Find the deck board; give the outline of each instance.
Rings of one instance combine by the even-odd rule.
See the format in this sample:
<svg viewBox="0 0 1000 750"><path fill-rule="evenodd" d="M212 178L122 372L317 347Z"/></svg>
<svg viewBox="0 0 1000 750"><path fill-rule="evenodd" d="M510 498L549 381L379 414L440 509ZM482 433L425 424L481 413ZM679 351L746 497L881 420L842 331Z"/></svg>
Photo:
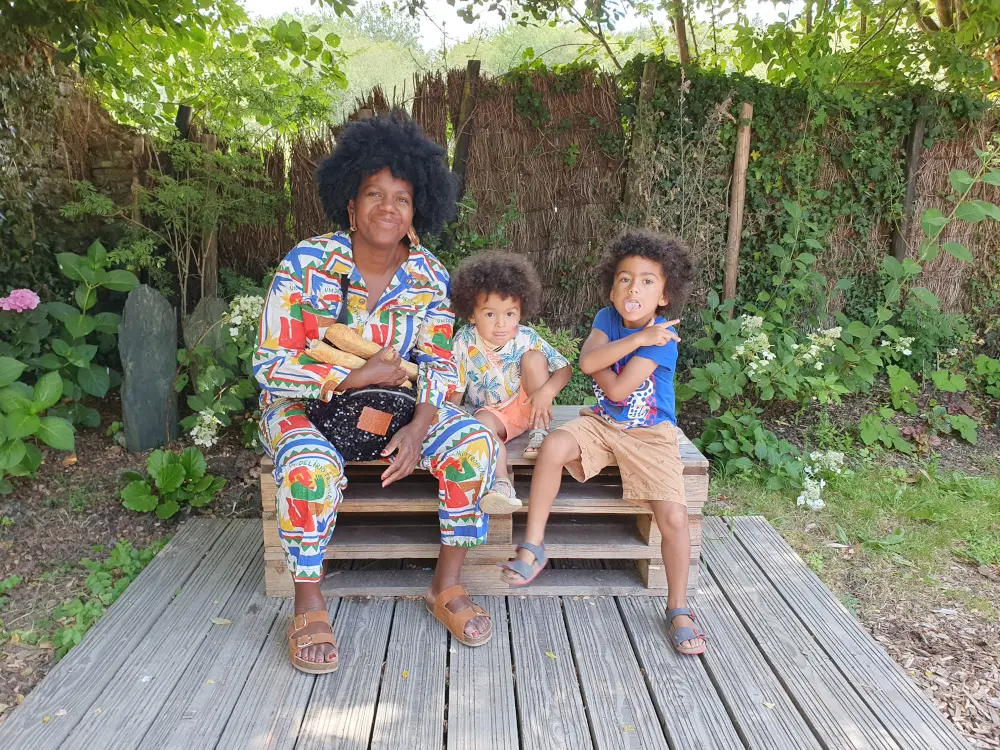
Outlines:
<svg viewBox="0 0 1000 750"><path fill-rule="evenodd" d="M487 646L474 650L456 643L425 609L421 599L330 596L328 606L341 649L339 672L315 678L289 666L285 631L293 603L263 596L260 520L190 520L85 638L0 726L0 747L21 750L68 748L292 749L521 750L657 749L688 750L954 750L968 747L956 731L762 518L705 519L702 590L691 603L710 638L703 657L680 657L669 646L661 596L542 596L561 589L545 581L551 576L610 581L633 564L619 559L558 559L527 592L500 589L505 596L476 599L494 616L494 637ZM364 573L426 586L431 571L389 560L341 561L326 583L341 596L350 577ZM465 579L497 577L495 566L467 564ZM212 625L213 615L233 621L230 625Z"/></svg>
<svg viewBox="0 0 1000 750"><path fill-rule="evenodd" d="M490 613L495 634L486 645L472 649L463 646L452 639L450 650L447 732L447 750L515 750L519 748L508 613L505 599L498 597L473 597L474 601Z"/></svg>

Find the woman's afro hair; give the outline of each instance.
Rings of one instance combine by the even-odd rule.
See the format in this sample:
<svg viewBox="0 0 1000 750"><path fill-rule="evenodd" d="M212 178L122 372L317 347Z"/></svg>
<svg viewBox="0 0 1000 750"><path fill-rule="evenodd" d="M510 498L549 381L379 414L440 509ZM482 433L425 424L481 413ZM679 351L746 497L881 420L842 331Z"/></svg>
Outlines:
<svg viewBox="0 0 1000 750"><path fill-rule="evenodd" d="M349 227L348 202L356 197L362 179L388 167L395 178L405 180L412 185L414 193L414 228L418 234L437 233L456 215L457 182L447 167L445 150L427 138L419 125L398 108L390 113L351 123L345 126L331 155L322 162L316 172L320 198L325 214L332 223L344 229Z"/></svg>
<svg viewBox="0 0 1000 750"><path fill-rule="evenodd" d="M461 320L471 318L480 296L496 293L502 298L520 300L522 319L532 318L541 310L542 286L533 264L525 256L497 251L490 251L477 254L462 261L451 277L451 299L456 316Z"/></svg>
<svg viewBox="0 0 1000 750"><path fill-rule="evenodd" d="M617 238L605 254L600 267L600 277L605 300L610 295L619 264L625 259L631 257L640 257L660 265L666 281L665 288L668 304L658 308L657 313L677 318L680 314L691 293L696 276L696 267L686 246L680 239L644 231L628 231Z"/></svg>

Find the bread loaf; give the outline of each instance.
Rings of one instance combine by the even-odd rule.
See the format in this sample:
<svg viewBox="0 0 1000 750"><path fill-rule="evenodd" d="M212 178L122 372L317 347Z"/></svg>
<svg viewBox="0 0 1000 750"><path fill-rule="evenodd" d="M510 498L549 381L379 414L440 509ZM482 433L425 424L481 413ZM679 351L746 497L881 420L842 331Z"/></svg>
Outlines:
<svg viewBox="0 0 1000 750"><path fill-rule="evenodd" d="M338 349L322 341L316 340L311 340L308 347L305 351L307 355L321 362L350 369L357 369L365 365L365 360L353 354Z"/></svg>
<svg viewBox="0 0 1000 750"><path fill-rule="evenodd" d="M325 335L326 340L342 351L358 356L366 360L378 353L382 347L364 338L346 325L338 323L327 328ZM410 379L416 381L418 377L418 368L416 364L406 360L402 360L401 365Z"/></svg>

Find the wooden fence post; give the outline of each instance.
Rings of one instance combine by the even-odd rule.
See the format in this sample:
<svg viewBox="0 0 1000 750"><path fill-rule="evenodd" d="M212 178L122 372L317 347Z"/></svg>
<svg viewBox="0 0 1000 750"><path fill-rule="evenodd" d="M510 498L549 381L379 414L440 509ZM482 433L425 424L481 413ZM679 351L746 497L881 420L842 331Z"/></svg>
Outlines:
<svg viewBox="0 0 1000 750"><path fill-rule="evenodd" d="M735 299L736 294L741 238L746 190L746 176L750 151L751 123L753 115L753 104L744 101L741 106L730 198L730 207L723 286L723 296L725 300Z"/></svg>
<svg viewBox="0 0 1000 750"><path fill-rule="evenodd" d="M912 222L917 178L921 161L926 120L924 116L919 116L914 123L906 140L906 152L904 170L906 182L906 191L904 197L902 218L894 228L891 249L892 254L896 259L901 261L905 258L907 249L907 240Z"/></svg>
<svg viewBox="0 0 1000 750"><path fill-rule="evenodd" d="M459 115L459 119L456 130L457 136L452 168L453 173L458 177L459 188L458 197L462 198L465 188L466 172L472 133L472 118L474 113L476 92L480 69L480 61L475 59L468 60Z"/></svg>

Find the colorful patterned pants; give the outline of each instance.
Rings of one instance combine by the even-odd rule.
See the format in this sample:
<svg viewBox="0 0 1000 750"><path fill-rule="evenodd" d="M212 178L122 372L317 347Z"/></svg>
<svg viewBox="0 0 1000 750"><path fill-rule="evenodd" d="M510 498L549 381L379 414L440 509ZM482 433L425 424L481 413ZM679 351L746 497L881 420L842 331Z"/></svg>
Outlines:
<svg viewBox="0 0 1000 750"><path fill-rule="evenodd" d="M346 484L343 459L306 417L303 401L284 399L266 407L260 422L261 442L275 464L274 477L278 488L276 502L278 528L287 563L295 581L319 581L322 577L324 553L336 522L337 512ZM485 427L452 404L447 403L441 407L424 441L419 467L429 471L439 482L439 516L442 545L472 547L484 543L487 532L487 518L479 509L479 499L494 482L498 451L497 440Z"/></svg>

